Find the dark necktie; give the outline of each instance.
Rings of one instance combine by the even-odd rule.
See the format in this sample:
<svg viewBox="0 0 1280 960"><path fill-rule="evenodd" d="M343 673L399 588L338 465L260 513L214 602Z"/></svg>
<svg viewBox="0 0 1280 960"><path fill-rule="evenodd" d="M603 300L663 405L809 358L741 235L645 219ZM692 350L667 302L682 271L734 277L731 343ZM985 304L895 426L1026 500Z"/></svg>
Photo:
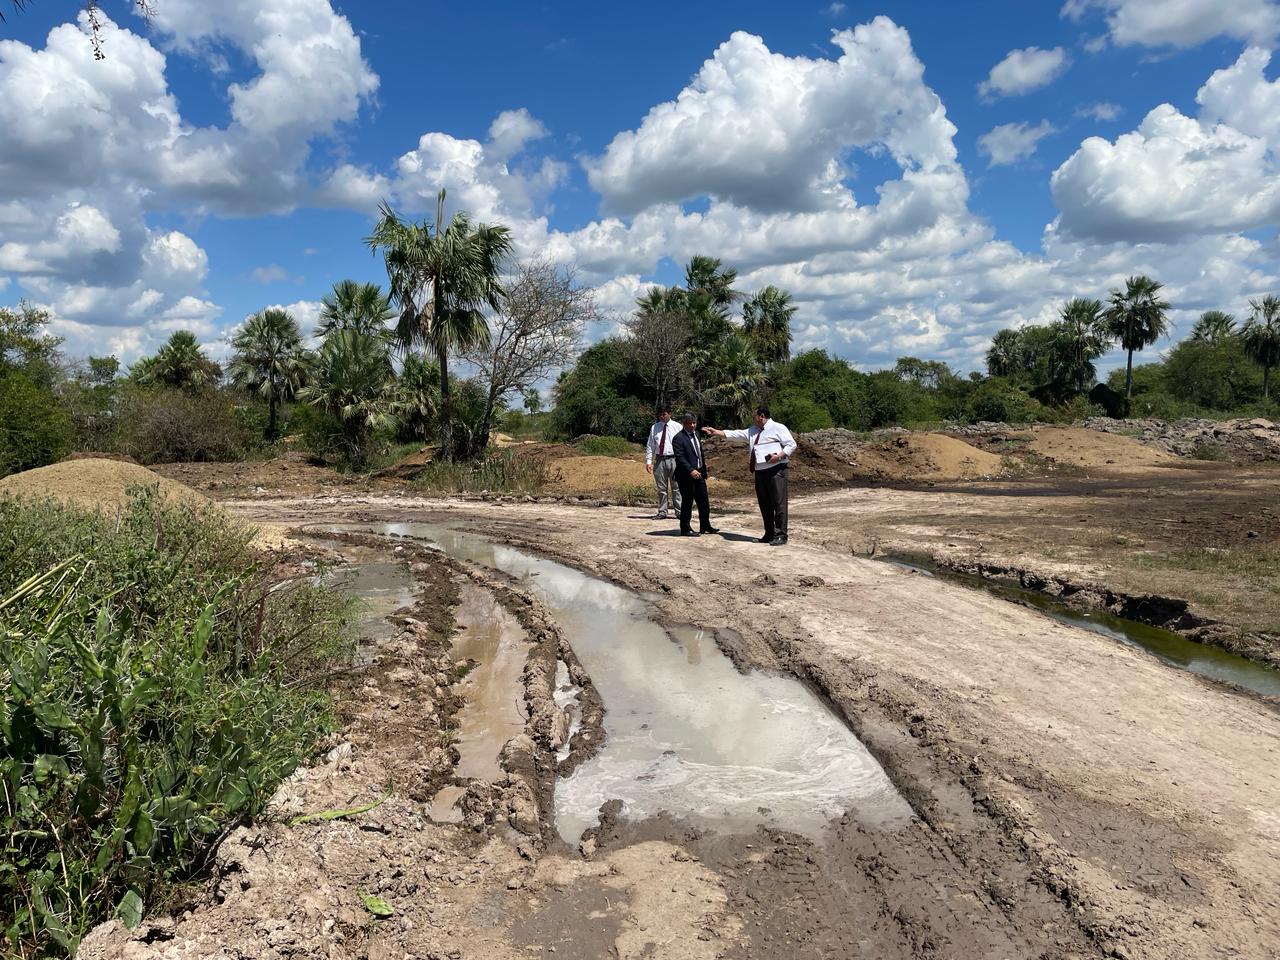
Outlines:
<svg viewBox="0 0 1280 960"><path fill-rule="evenodd" d="M667 426L664 424L658 452L658 456L661 457L664 455L665 447L665 442L667 430Z"/></svg>
<svg viewBox="0 0 1280 960"><path fill-rule="evenodd" d="M751 472L755 472L757 468L755 453L755 448L763 431L759 430L753 439L749 451L749 468Z"/></svg>

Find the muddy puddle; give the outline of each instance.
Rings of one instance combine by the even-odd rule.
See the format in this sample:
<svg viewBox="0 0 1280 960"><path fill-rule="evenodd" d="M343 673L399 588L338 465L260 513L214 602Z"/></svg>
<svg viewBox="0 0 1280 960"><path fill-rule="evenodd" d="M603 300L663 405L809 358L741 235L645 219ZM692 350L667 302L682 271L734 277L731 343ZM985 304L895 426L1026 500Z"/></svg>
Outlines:
<svg viewBox="0 0 1280 960"><path fill-rule="evenodd" d="M605 703L605 746L555 786L556 828L572 844L597 821L600 806L611 799L622 800L622 817L639 820L666 813L714 830L745 833L765 824L820 839L830 821L847 813L872 826L906 823L912 813L875 760L838 715L795 678L738 672L708 633L692 628L665 629L651 619L652 605L634 593L585 575L572 568L470 535L427 524L389 523L333 528L415 538L435 545L451 556L513 575L549 607ZM567 688L560 693L568 701L574 694Z"/></svg>
<svg viewBox="0 0 1280 960"><path fill-rule="evenodd" d="M1165 663L1211 679L1232 683L1266 696L1280 697L1280 671L1214 646L1195 642L1171 631L1119 617L1105 611L1082 611L1053 596L1013 584L952 570L926 559L891 555L880 559L895 566L985 592L1031 606L1058 622L1088 630L1129 646L1146 651Z"/></svg>
<svg viewBox="0 0 1280 960"><path fill-rule="evenodd" d="M317 538L317 543L342 555L348 562L324 572L320 578L322 583L356 598L360 605L357 627L361 638L367 641L379 641L391 638L398 628L387 618L402 608L411 608L416 602L416 590L413 578L405 563L388 557L386 552L359 545ZM366 665L373 645L367 642L360 645L355 658L357 665Z"/></svg>

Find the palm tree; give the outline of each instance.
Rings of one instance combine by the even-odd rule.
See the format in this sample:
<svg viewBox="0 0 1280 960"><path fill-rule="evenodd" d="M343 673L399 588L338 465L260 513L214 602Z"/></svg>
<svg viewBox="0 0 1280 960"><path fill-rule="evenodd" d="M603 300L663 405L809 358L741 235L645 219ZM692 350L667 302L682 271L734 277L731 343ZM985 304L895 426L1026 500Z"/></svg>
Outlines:
<svg viewBox="0 0 1280 960"><path fill-rule="evenodd" d="M394 424L392 397L394 371L388 346L382 338L352 330L339 329L327 338L317 355L307 385L298 391L298 398L304 402L322 408L336 418L341 427L346 454L354 465L362 465L367 455L369 439L373 429Z"/></svg>
<svg viewBox="0 0 1280 960"><path fill-rule="evenodd" d="M386 203L381 206L381 215L367 243L384 256L391 287L391 299L401 311L396 335L406 351L419 344L434 352L440 372L440 458L453 459L448 361L450 352L488 344L490 332L482 308L500 309L504 293L499 278L501 264L511 253L510 231L503 225L473 224L467 213L457 212L447 226L443 225L445 190L439 191L436 224L403 222Z"/></svg>
<svg viewBox="0 0 1280 960"><path fill-rule="evenodd" d="M322 307L315 332L318 337L326 337L336 329L351 329L363 333L387 337L392 335L386 323L395 317L395 311L391 309L388 298L376 283L358 283L347 278L334 285L333 292L321 299Z"/></svg>
<svg viewBox="0 0 1280 960"><path fill-rule="evenodd" d="M702 255L694 255L686 266L685 287L691 293L707 293L718 306L726 306L739 296L738 292L732 289L732 285L737 279L737 269L723 267L720 259Z"/></svg>
<svg viewBox="0 0 1280 960"><path fill-rule="evenodd" d="M435 422L439 414L440 380L439 369L435 363L417 354L411 353L405 357L401 373L396 385L395 396L396 411L404 429L413 439L424 440L428 437L431 424Z"/></svg>
<svg viewBox="0 0 1280 960"><path fill-rule="evenodd" d="M993 337L992 344L985 356L989 375L995 377L1011 377L1024 369L1024 360L1023 337L1021 331L1013 328L999 330Z"/></svg>
<svg viewBox="0 0 1280 960"><path fill-rule="evenodd" d="M713 385L706 393L706 399L714 406L727 412L736 419L745 419L748 415L756 393L763 380L762 370L751 344L745 337L737 333L732 333L717 346L711 361L712 379Z"/></svg>
<svg viewBox="0 0 1280 960"><path fill-rule="evenodd" d="M797 309L791 302L791 294L770 284L743 305L743 331L749 338L766 372L773 366L789 359L791 339L790 321Z"/></svg>
<svg viewBox="0 0 1280 960"><path fill-rule="evenodd" d="M1235 334L1235 319L1233 315L1217 310L1211 310L1203 313L1194 325L1190 335L1191 339L1211 344L1219 344L1224 342Z"/></svg>
<svg viewBox="0 0 1280 960"><path fill-rule="evenodd" d="M1074 298L1065 303L1061 312L1061 319L1054 326L1051 375L1063 397L1086 392L1097 378L1093 361L1106 352L1106 336L1101 330L1102 303L1098 300Z"/></svg>
<svg viewBox="0 0 1280 960"><path fill-rule="evenodd" d="M1115 289L1111 292L1109 304L1103 314L1103 330L1108 338L1118 342L1127 352L1126 385L1126 402L1131 401L1133 352L1153 343L1168 332L1167 311L1170 305L1157 296L1163 285L1151 278L1142 275L1128 278L1124 292Z"/></svg>
<svg viewBox="0 0 1280 960"><path fill-rule="evenodd" d="M1240 335L1245 354L1263 367L1263 399L1265 403L1269 398L1269 373L1271 368L1280 362L1280 297L1269 295L1260 300L1251 300L1252 315L1245 325Z"/></svg>
<svg viewBox="0 0 1280 960"><path fill-rule="evenodd" d="M291 314L280 308L270 308L253 315L231 342L235 352L229 367L232 383L256 394L268 404L269 415L266 436L273 443L278 437L278 408L280 403L293 397L301 385L306 371L307 359L299 326Z"/></svg>
<svg viewBox="0 0 1280 960"><path fill-rule="evenodd" d="M196 391L215 384L222 376L222 369L204 353L195 335L189 331L175 331L155 356L139 361L131 372L132 378L144 385L162 385L190 391Z"/></svg>

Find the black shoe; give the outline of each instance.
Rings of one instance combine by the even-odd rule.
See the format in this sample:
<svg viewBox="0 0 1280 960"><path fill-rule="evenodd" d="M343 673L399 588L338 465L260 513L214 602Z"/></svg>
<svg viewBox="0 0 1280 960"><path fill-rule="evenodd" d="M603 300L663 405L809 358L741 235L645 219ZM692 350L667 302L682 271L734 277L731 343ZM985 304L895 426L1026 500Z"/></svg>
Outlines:
<svg viewBox="0 0 1280 960"><path fill-rule="evenodd" d="M777 546L786 544L789 541L786 533L780 533L771 541L771 545Z"/></svg>
<svg viewBox="0 0 1280 960"><path fill-rule="evenodd" d="M776 537L775 533L767 533L756 540L757 543L768 544L772 544Z"/></svg>
<svg viewBox="0 0 1280 960"><path fill-rule="evenodd" d="M700 529L700 533L713 534L721 533L719 529L711 526L708 526Z"/></svg>
<svg viewBox="0 0 1280 960"><path fill-rule="evenodd" d="M691 537L695 537L699 536L699 533L694 531L690 529L690 530L681 530L681 536Z"/></svg>

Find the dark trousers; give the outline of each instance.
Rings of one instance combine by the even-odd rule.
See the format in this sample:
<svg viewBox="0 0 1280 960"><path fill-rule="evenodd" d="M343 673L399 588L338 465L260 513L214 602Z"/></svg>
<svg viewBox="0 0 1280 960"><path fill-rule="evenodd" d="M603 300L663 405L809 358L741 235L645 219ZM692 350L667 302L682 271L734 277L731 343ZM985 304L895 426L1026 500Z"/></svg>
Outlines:
<svg viewBox="0 0 1280 960"><path fill-rule="evenodd" d="M765 529L765 535L787 534L788 525L788 467L784 465L754 471L755 486L758 503Z"/></svg>
<svg viewBox="0 0 1280 960"><path fill-rule="evenodd" d="M695 480L686 471L676 470L676 481L681 493L680 526L681 531L691 530L692 509L696 501L699 518L699 530L704 531L710 526L709 515L709 500L705 478Z"/></svg>

